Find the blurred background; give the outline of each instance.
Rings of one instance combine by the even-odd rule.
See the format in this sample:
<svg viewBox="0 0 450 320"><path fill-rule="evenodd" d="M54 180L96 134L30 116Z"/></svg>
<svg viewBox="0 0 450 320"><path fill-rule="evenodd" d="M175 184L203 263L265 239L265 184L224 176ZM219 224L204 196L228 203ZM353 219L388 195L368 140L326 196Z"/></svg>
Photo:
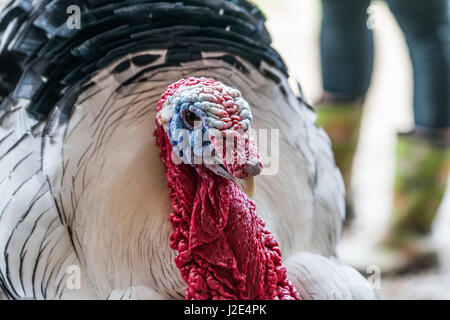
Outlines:
<svg viewBox="0 0 450 320"><path fill-rule="evenodd" d="M388 7L384 1L373 1L370 9L370 27L374 30L375 52L375 60L371 86L366 98L359 143L353 168L353 176L352 187L354 194L356 216L351 228L345 231L338 250L340 257L345 261L351 261L352 255L360 254L361 246L369 243L387 228L392 202L392 188L394 177L396 135L398 131L410 130L413 126L413 116L412 109L413 97L412 68L404 36ZM275 47L284 58L289 68L291 77L299 80L308 101L312 104L320 98L322 91L319 37L322 14L320 0L255 0L268 18L268 27L272 35ZM448 187L433 227L433 239L438 247L440 262L437 267L408 273L400 276L382 276L378 291L383 299L450 299L450 189Z"/></svg>

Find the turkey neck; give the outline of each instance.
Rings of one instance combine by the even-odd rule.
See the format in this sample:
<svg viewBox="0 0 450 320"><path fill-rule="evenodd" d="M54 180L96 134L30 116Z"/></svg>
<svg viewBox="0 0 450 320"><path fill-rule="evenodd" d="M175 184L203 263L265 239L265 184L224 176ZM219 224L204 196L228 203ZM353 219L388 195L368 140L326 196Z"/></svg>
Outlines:
<svg viewBox="0 0 450 320"><path fill-rule="evenodd" d="M234 182L213 173L201 165L192 166L187 164L175 165L171 159L171 145L163 128L157 123L155 134L157 143L161 150L161 158L164 164L173 211L170 215L173 231L170 240L171 248L178 251L175 262L188 286L185 299L299 299L298 294L287 279L286 271L281 262L281 254L277 243L272 234L266 230L263 222L255 213L255 204Z"/></svg>

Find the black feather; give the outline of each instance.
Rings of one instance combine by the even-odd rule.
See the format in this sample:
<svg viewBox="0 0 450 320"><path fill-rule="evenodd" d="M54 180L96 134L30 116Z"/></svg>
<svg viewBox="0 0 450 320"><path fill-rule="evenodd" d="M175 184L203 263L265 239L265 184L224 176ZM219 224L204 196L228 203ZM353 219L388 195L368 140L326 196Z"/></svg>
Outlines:
<svg viewBox="0 0 450 320"><path fill-rule="evenodd" d="M229 52L222 58L226 62L245 69L233 56L238 56L259 67L262 61L274 66L287 75L286 67L277 52L271 48L271 38L264 25L265 17L253 4L244 0L179 0L163 1L141 0L86 0L42 0L36 4L26 0L15 0L0 14L0 32L4 45L0 50L0 97L23 98L32 100L27 110L35 117L41 119L47 118L57 102L66 94L83 85L77 83L84 81L97 70L107 65L116 59L128 54L150 49L168 49L164 66L173 66L184 62L202 59L202 52L214 51ZM66 25L67 15L66 10L69 5L79 5L81 12L81 30L70 30ZM159 56L146 55L135 57L132 63L143 66L157 60ZM70 114L71 106L64 103L66 116ZM121 68L126 68L126 63L117 67L115 71L119 73Z"/></svg>

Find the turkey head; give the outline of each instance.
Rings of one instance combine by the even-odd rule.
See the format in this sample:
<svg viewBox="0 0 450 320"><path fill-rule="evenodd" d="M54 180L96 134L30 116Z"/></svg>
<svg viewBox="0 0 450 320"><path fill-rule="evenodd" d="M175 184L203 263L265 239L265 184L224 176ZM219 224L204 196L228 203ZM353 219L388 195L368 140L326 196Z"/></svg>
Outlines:
<svg viewBox="0 0 450 320"><path fill-rule="evenodd" d="M254 184L253 177L261 172L262 164L255 139L250 134L252 115L249 105L242 97L239 91L214 80L205 78L190 78L177 82L170 86L158 104L157 125L163 126L172 147L172 161L177 164L184 163L192 165L203 165L216 174L231 180L240 186L250 197L254 190Z"/></svg>

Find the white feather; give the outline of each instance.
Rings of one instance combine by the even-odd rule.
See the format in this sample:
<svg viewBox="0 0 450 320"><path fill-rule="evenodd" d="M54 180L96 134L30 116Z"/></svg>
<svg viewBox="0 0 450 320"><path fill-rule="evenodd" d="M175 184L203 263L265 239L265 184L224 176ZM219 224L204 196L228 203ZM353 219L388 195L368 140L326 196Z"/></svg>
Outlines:
<svg viewBox="0 0 450 320"><path fill-rule="evenodd" d="M0 180L6 176L10 184L3 186L0 213L10 198L19 205L10 206L0 221L1 235L13 234L18 222L41 185L46 193L43 197L49 216L42 229L52 230L51 237L45 234L27 247L26 258L30 267L19 277L17 268L21 258L19 250L8 250L9 261L0 265L0 273L5 274L8 267L12 276L10 284L20 297L30 297L33 281L28 280L23 289L19 278L32 279L34 266L38 269L37 281L46 281L44 293L34 298L143 298L160 298L183 299L186 285L173 262L176 252L169 248L169 236L172 230L168 217L171 210L165 176L153 135L156 103L169 84L188 76L211 77L240 90L252 109L254 129L277 129L280 139L273 144L280 152L271 156L280 164L275 174L257 177L255 198L258 213L278 240L291 277L295 277L300 267L308 269L319 266L313 278L317 286L305 287L305 281L294 282L299 290L315 297L328 297L315 288L323 281L338 288L343 287L341 297L370 297L366 287L358 287L364 283L354 272L331 261L340 234L343 212L343 183L334 163L328 138L314 123L315 115L297 100L288 85L286 77L277 70L263 63L259 69L237 57L250 73L245 74L225 62L213 57L223 53L203 53L208 59L183 64L178 67L163 67L144 72L132 83L123 87L122 83L149 66L133 66L119 75L113 72L116 66L133 55L118 60L100 71L90 80L94 85L80 95L67 123L60 121L61 110L56 107L47 122L39 123L33 134L19 144L9 160L0 159ZM65 271L68 264L79 265L82 275L82 288L74 292L64 285ZM32 213L27 221L20 226L21 237L13 237L10 248L20 248L38 220ZM35 156L25 176L7 176L13 166L31 150ZM31 120L23 120L25 103L19 107L23 116L6 115L1 126L2 133ZM14 187L26 176L31 177L30 187L13 196ZM33 262L43 240L50 243L40 259ZM7 139L0 143L0 151L17 142L20 136L15 136L14 140ZM144 52L162 56L151 65L157 65L164 61L165 50ZM276 74L282 81L278 84L266 77L265 72ZM51 274L40 265L46 259L50 262ZM356 284L350 287L340 280L343 275ZM8 246L8 237L0 238L0 249ZM328 276L319 271L334 268ZM301 252L314 252L310 256Z"/></svg>

